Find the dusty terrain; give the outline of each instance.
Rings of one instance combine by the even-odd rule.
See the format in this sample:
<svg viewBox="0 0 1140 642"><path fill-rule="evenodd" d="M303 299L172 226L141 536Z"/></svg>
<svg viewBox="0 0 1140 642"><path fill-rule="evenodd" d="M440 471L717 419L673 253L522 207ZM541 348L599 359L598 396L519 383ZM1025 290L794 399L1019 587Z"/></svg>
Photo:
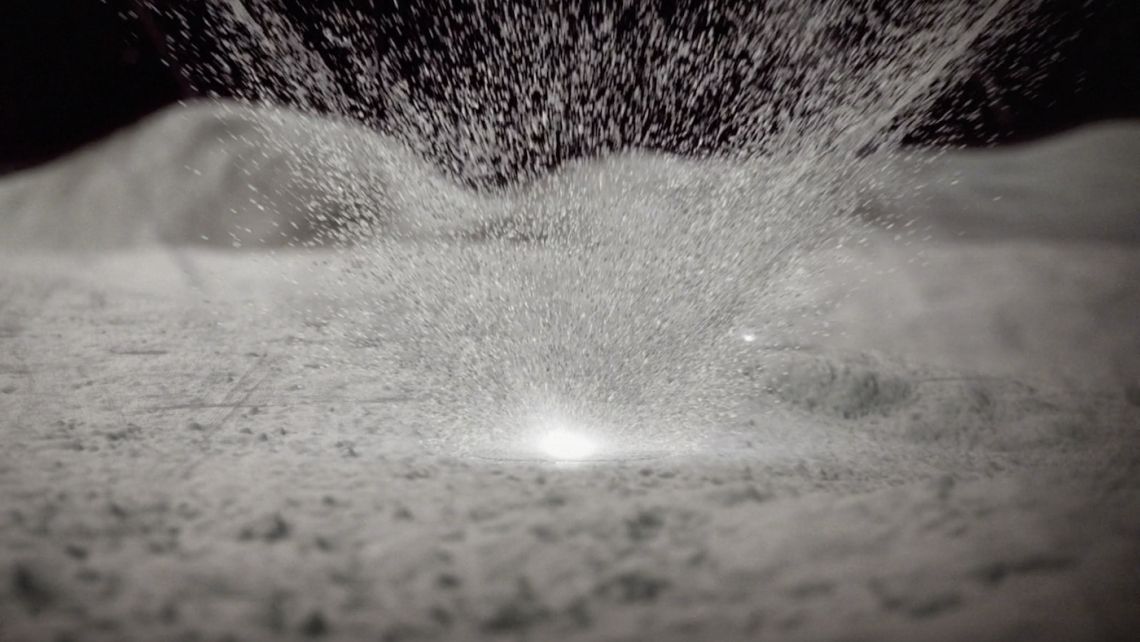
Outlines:
<svg viewBox="0 0 1140 642"><path fill-rule="evenodd" d="M860 247L818 251L809 262L821 267L787 278L813 312L754 344L739 420L699 446L648 459L586 464L495 461L426 441L421 411L436 393L395 359L400 345L351 343L334 325L307 317L306 283L328 258L318 251L238 252L212 247L168 249L143 240L96 252L29 246L4 249L0 271L0 640L383 640L484 639L557 640L1125 640L1140 624L1140 251L1120 242L1019 233L1004 240L894 242L889 231ZM0 194L11 223L32 216ZM1041 171L1026 160L1022 175Z"/></svg>

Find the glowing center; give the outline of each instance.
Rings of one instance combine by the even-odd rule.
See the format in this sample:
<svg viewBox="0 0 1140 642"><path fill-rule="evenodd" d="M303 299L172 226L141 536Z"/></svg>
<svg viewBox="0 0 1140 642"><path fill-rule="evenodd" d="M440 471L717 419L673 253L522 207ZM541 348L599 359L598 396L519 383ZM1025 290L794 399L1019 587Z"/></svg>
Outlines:
<svg viewBox="0 0 1140 642"><path fill-rule="evenodd" d="M540 437L537 446L539 451L549 458L559 460L580 460L589 458L598 451L598 445L596 441L582 434L561 428L551 430Z"/></svg>

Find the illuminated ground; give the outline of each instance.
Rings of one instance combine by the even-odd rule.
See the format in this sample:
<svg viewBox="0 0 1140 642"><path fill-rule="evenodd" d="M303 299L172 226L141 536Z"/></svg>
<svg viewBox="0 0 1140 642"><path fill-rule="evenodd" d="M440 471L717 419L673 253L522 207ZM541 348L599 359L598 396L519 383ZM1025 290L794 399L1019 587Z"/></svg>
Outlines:
<svg viewBox="0 0 1140 642"><path fill-rule="evenodd" d="M383 278L367 283L377 297L340 298L327 289L328 254L164 247L155 238L191 243L235 224L272 229L296 220L283 205L272 220L249 202L250 183L262 194L279 184L280 164L249 165L249 151L264 146L250 115L199 108L166 114L110 142L0 185L0 622L0 640L643 640L1124 640L1140 626L1140 251L1134 243L1138 129L1126 124L1010 152L959 154L924 162L912 176L931 198L917 200L905 183L860 210L880 228L866 245L816 250L785 277L779 315L764 301L738 336L746 351L737 419L682 446L645 436L616 456L603 434L585 444L572 425L504 440L442 438L428 417L445 391L409 365L418 339L392 330ZM580 173L623 171L654 185L669 163L637 157ZM345 331L355 317L330 314L346 304L376 312L364 334ZM324 125L291 119L290 131L331 138ZM541 462L554 453L604 462ZM408 252L443 252L430 239Z"/></svg>
<svg viewBox="0 0 1140 642"><path fill-rule="evenodd" d="M1138 296L1111 279L1140 265L1134 251L1038 246L933 248L927 269L883 278L898 307L873 323L858 320L881 309L872 291L831 312L837 336L800 351L757 346L756 393L736 435L705 450L619 464L563 465L483 459L463 452L423 452L415 413L432 395L390 362L390 347L342 345L323 326L299 323L291 292L269 269L306 265L310 258L190 251L206 292L197 291L167 252L139 251L84 258L42 254L4 259L0 378L6 444L1 457L0 620L4 639L278 639L289 636L337 639L738 639L760 635L784 639L1118 639L1138 624L1140 505L1137 391L1122 380L1121 355L1089 343L1099 365L1080 366L1094 388L1070 388L1012 372L1068 355L1064 347L1130 309ZM928 342L928 367L866 353L893 333L901 349ZM922 291L972 310L958 321L921 302ZM991 271L988 288L956 287L945 273ZM885 272L905 251L864 252L865 268ZM1034 279L1082 285L1027 290ZM1033 310L1070 305L1051 322ZM955 350L938 350L922 337L934 333ZM1080 306L1101 305L1095 324ZM1023 293L1012 308L1002 288Z"/></svg>

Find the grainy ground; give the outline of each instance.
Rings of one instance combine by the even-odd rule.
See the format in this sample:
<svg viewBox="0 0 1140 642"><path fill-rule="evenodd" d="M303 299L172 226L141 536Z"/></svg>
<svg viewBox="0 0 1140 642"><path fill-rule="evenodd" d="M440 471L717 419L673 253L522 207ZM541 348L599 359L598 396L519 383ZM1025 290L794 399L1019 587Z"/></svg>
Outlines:
<svg viewBox="0 0 1140 642"><path fill-rule="evenodd" d="M572 466L482 459L479 451L435 439L427 414L438 391L404 363L415 339L388 332L389 341L354 341L334 316L310 313L327 302L325 254L155 249L155 241L256 244L306 234L308 203L329 203L317 179L286 190L293 166L276 143L311 152L320 140L358 161L392 154L392 176L374 177L397 230L424 198L460 203L427 210L466 216L505 205L452 187L365 130L294 114L205 103L166 112L100 145L0 184L0 642L51 640L873 640L1125 640L1140 627L1140 256L1135 245L1140 128L1119 122L1022 148L903 160L894 179L880 179L861 213L904 238L935 237L915 248L885 242L818 252L781 285L804 314L757 305L759 335L743 371L740 419L704 440L655 459ZM641 157L582 165L523 199L560 205L560 188L616 173L668 205L670 178L693 168L678 159Z"/></svg>
<svg viewBox="0 0 1140 642"><path fill-rule="evenodd" d="M788 341L759 346L747 375L756 383L737 427L705 448L650 460L574 466L482 460L462 451L424 450L416 410L432 393L394 363L391 346L348 345L325 325L304 322L277 271L303 276L314 257L184 251L181 260L197 267L197 285L164 252L139 250L89 256L9 253L0 271L0 640L587 640L1124 640L1140 626L1140 394L1136 324L1140 254L1132 248L1024 244L931 246L915 268L912 252L883 245L851 255L838 276L814 282L821 300L863 278L869 282L813 322L829 322L830 336L790 327Z"/></svg>

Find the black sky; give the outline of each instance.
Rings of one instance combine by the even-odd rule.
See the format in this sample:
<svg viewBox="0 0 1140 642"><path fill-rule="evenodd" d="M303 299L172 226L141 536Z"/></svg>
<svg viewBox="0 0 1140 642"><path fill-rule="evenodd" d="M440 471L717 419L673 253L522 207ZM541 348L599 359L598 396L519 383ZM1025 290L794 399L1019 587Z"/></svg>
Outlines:
<svg viewBox="0 0 1140 642"><path fill-rule="evenodd" d="M0 171L17 169L48 160L132 122L158 108L193 94L177 71L163 63L161 20L146 20L132 0L5 0L0 38ZM1045 79L1033 95L1001 90L1010 71L998 61L987 75L967 79L959 89L934 105L940 116L949 113L976 114L971 120L943 120L937 133L932 125L911 131L911 143L936 138L966 145L1028 139L1098 119L1140 116L1140 3L1135 0L1095 0L1087 4L1073 0L1056 0L1048 4L1056 19L1053 27L1037 35L1060 55L1046 70ZM226 87L210 87L224 94Z"/></svg>

